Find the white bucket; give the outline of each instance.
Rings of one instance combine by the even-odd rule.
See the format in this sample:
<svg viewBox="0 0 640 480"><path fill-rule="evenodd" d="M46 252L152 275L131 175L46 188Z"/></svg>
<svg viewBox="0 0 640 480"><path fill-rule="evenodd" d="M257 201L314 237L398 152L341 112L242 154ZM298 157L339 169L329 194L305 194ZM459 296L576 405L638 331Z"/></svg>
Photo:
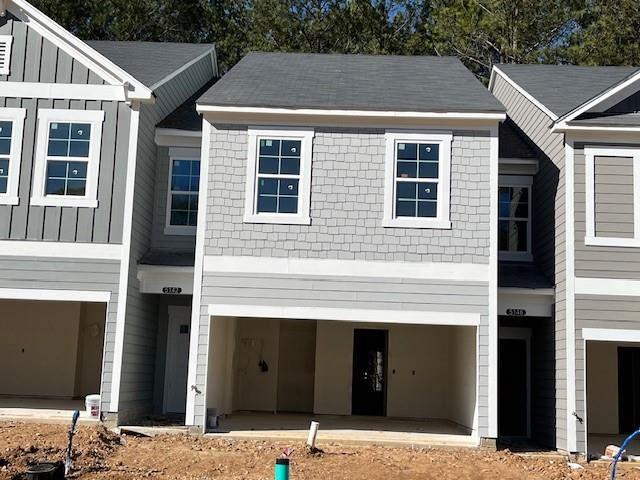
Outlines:
<svg viewBox="0 0 640 480"><path fill-rule="evenodd" d="M86 396L85 401L85 405L87 414L89 418L96 419L100 419L100 408L101 396L96 394Z"/></svg>

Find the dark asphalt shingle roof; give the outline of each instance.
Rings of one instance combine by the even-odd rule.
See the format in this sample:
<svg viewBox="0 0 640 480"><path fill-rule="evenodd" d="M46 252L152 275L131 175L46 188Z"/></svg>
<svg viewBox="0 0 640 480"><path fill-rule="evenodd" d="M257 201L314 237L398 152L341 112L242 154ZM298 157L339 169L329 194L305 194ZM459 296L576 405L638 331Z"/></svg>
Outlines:
<svg viewBox="0 0 640 480"><path fill-rule="evenodd" d="M559 117L564 115L620 82L638 70L636 67L555 65L531 64L522 65L512 64L501 64L496 66L544 106Z"/></svg>
<svg viewBox="0 0 640 480"><path fill-rule="evenodd" d="M149 249L143 256L138 263L142 265L173 266L179 267L183 266L187 267L194 266L195 251L170 251L158 249Z"/></svg>
<svg viewBox="0 0 640 480"><path fill-rule="evenodd" d="M193 131L202 131L202 117L196 110L196 102L199 97L211 87L215 80L208 82L191 97L161 121L156 127L163 128Z"/></svg>
<svg viewBox="0 0 640 480"><path fill-rule="evenodd" d="M156 83L207 51L214 47L210 44L202 44L158 42L120 41L86 41L88 45L110 60L146 86L151 87Z"/></svg>
<svg viewBox="0 0 640 480"><path fill-rule="evenodd" d="M499 158L524 159L536 159L537 155L532 143L509 117L499 125Z"/></svg>
<svg viewBox="0 0 640 480"><path fill-rule="evenodd" d="M246 56L206 93L197 102L203 105L284 108L336 109L346 110L440 112L504 112L504 108L456 57L319 54L274 53L251 53Z"/></svg>
<svg viewBox="0 0 640 480"><path fill-rule="evenodd" d="M534 263L504 262L499 262L498 271L498 283L499 287L523 288L531 289L548 288L553 288L553 284L538 268Z"/></svg>

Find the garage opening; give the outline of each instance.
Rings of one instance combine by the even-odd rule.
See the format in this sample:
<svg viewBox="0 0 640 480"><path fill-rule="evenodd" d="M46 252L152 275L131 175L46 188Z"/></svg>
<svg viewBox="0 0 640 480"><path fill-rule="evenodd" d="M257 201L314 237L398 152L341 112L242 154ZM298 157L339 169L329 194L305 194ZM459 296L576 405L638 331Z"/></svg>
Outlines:
<svg viewBox="0 0 640 480"><path fill-rule="evenodd" d="M595 455L602 455L607 445L620 445L623 440L640 426L640 348L639 344L598 341L586 341L586 388L587 410L587 451ZM627 454L640 455L640 447L633 441L627 450Z"/></svg>
<svg viewBox="0 0 640 480"><path fill-rule="evenodd" d="M308 419L323 415L323 427L363 430L367 429L424 432L471 436L474 432L476 415L476 327L391 324L373 324L332 321L214 317L211 321L207 400L209 414L214 408L217 415L229 415L221 420L220 428L256 430L308 429ZM269 415L256 417L257 412Z"/></svg>
<svg viewBox="0 0 640 480"><path fill-rule="evenodd" d="M86 395L100 393L106 312L106 304L97 303L10 300L0 300L0 401L0 415L21 416L66 416L74 409L84 410L84 399Z"/></svg>

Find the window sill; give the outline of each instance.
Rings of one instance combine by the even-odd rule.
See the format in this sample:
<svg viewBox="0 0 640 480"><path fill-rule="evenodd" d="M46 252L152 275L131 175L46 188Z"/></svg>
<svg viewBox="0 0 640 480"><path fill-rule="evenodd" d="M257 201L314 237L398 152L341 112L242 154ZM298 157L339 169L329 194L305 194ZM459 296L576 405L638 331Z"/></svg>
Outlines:
<svg viewBox="0 0 640 480"><path fill-rule="evenodd" d="M166 226L164 229L164 234L172 236L196 236L197 227L186 226Z"/></svg>
<svg viewBox="0 0 640 480"><path fill-rule="evenodd" d="M243 219L243 223L270 224L297 225L311 225L311 218L307 216L294 215L288 214L271 214L267 215L261 214L254 214L252 215L245 215Z"/></svg>
<svg viewBox="0 0 640 480"><path fill-rule="evenodd" d="M62 197L48 196L46 197L31 197L30 204L36 206L68 207L89 208L97 208L98 204L97 200L83 197Z"/></svg>
<svg viewBox="0 0 640 480"><path fill-rule="evenodd" d="M605 237L585 237L585 245L588 246L619 247L636 248L640 247L640 238L627 238Z"/></svg>
<svg viewBox="0 0 640 480"><path fill-rule="evenodd" d="M532 262L533 258L532 254L527 252L517 252L499 251L498 256L499 261L524 262Z"/></svg>
<svg viewBox="0 0 640 480"><path fill-rule="evenodd" d="M0 205L18 205L19 203L19 197L15 196L1 196L0 194Z"/></svg>
<svg viewBox="0 0 640 480"><path fill-rule="evenodd" d="M430 229L445 229L450 230L452 227L451 221L432 218L411 218L407 217L405 218L391 218L383 219L382 226L386 228L407 228Z"/></svg>

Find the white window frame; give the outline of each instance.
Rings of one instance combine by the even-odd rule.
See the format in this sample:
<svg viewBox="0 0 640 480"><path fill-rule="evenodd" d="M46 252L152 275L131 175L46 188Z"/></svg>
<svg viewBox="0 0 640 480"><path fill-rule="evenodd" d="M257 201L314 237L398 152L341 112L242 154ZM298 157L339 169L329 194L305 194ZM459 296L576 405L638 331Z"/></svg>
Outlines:
<svg viewBox="0 0 640 480"><path fill-rule="evenodd" d="M15 205L19 204L19 182L21 165L24 124L26 116L26 109L22 108L0 108L0 121L8 121L12 122L12 128L11 147L9 159L9 170L7 186L7 193L0 193L0 205Z"/></svg>
<svg viewBox="0 0 640 480"><path fill-rule="evenodd" d="M533 260L532 253L532 192L533 176L499 175L499 187L526 187L528 191L527 246L526 252L515 252L499 250L499 243L498 250L499 260L512 261L522 261L529 262ZM498 210L498 222L502 219Z"/></svg>
<svg viewBox="0 0 640 480"><path fill-rule="evenodd" d="M174 160L197 161L201 161L200 149L194 148L169 148L169 158L167 184L166 209L164 235L177 235L192 236L196 234L197 226L183 226L170 224L171 212L171 198L173 193L171 189L172 169ZM201 169L202 172L202 164Z"/></svg>
<svg viewBox="0 0 640 480"><path fill-rule="evenodd" d="M0 44L5 43L5 55L4 62L0 64L0 75L9 75L10 73L11 56L12 52L13 36L11 35L0 35Z"/></svg>
<svg viewBox="0 0 640 480"><path fill-rule="evenodd" d="M249 127L247 132L248 138L248 154L245 198L244 223L260 223L302 225L311 225L310 212L312 148L314 133L313 128L270 127L266 128L256 127ZM258 146L261 138L266 138L282 140L301 140L300 171L298 189L298 210L297 214L281 213L257 213Z"/></svg>
<svg viewBox="0 0 640 480"><path fill-rule="evenodd" d="M451 146L453 138L452 132L437 131L413 132L386 130L385 135L386 144L385 153L385 175L384 208L382 227L417 228L444 229L451 229L450 213L451 175ZM430 143L439 145L438 179L422 179L438 185L437 202L437 216L432 218L410 217L395 217L396 177L396 147L397 143Z"/></svg>
<svg viewBox="0 0 640 480"><path fill-rule="evenodd" d="M98 204L97 193L102 133L102 126L105 116L104 110L72 110L40 109L38 113L37 142L34 168L33 191L31 198L31 204L41 206L79 207L96 208ZM70 123L91 123L91 131L89 156L80 160L88 162L85 196L45 195L46 179L46 170L49 126L51 122ZM59 157L63 161L69 157Z"/></svg>
<svg viewBox="0 0 640 480"><path fill-rule="evenodd" d="M585 166L585 207L586 223L585 245L590 246L631 247L640 247L640 147L620 147L590 146L584 148ZM596 236L595 229L595 156L624 157L633 158L634 226L634 236L630 238L624 238Z"/></svg>

